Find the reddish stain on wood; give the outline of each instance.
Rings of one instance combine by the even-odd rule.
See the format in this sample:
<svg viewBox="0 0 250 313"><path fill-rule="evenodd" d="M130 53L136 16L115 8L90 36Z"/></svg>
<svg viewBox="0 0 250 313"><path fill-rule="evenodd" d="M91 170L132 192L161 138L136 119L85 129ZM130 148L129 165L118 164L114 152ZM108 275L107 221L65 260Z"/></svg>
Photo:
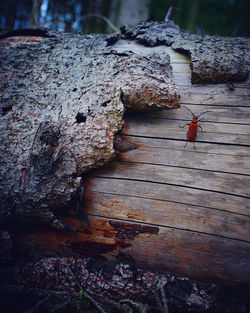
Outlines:
<svg viewBox="0 0 250 313"><path fill-rule="evenodd" d="M116 228L117 234L116 232L116 237L120 239L126 239L133 240L137 235L142 234L148 233L151 234L158 234L160 228L151 226L137 224L131 223L121 222L110 220L109 223L115 230Z"/></svg>

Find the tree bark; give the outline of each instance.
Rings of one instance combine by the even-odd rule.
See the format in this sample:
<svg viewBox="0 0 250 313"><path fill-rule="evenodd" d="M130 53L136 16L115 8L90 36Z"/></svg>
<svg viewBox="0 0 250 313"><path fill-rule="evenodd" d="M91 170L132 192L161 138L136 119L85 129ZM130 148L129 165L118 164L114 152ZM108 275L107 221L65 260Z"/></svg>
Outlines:
<svg viewBox="0 0 250 313"><path fill-rule="evenodd" d="M31 264L24 265L20 273L12 272L12 285L1 285L0 301L5 312L17 312L30 310L34 312L52 312L61 306L64 310L71 311L74 307L74 312L80 312L85 309L86 304L86 310L91 308L91 312L106 312L106 308L112 309L116 312L138 312L138 308L142 312L154 313L159 312L189 312L193 313L212 312L245 313L249 303L247 290L231 290L207 283L202 283L168 272L159 272L146 270L138 268L127 260L115 263L101 259L71 257L63 258L56 258L47 258ZM4 279L9 274L8 269L1 275ZM15 301L9 301L15 295Z"/></svg>
<svg viewBox="0 0 250 313"><path fill-rule="evenodd" d="M8 39L2 42L2 52L1 88L3 95L1 102L2 115L1 132L2 139L1 144L2 153L1 166L1 220L9 221L14 217L23 220L22 224L40 222L50 223L58 228L64 228L56 219L53 212L67 204L73 196L78 197L81 175L92 168L100 166L110 161L115 154L113 146L114 136L123 126L123 114L125 110L142 111L177 107L179 101L173 81L168 54L149 53L145 56L130 52L120 53L107 46L106 36L93 36L71 35L47 33L46 38L36 45L22 45L14 47L7 46Z"/></svg>
<svg viewBox="0 0 250 313"><path fill-rule="evenodd" d="M10 30L14 29L16 14L18 5L18 1L14 0L10 0L8 4L8 8L6 16L5 27L6 30Z"/></svg>
<svg viewBox="0 0 250 313"><path fill-rule="evenodd" d="M191 78L193 84L210 83L221 83L246 79L250 66L250 40L247 38L240 38L212 36L207 36L193 35L183 31L175 25L173 21L169 20L161 23L153 22L148 22L139 24L134 27L122 27L122 35L124 38L136 40L142 44L150 46L165 45L170 46L177 51L186 54L192 60L191 69L192 73Z"/></svg>

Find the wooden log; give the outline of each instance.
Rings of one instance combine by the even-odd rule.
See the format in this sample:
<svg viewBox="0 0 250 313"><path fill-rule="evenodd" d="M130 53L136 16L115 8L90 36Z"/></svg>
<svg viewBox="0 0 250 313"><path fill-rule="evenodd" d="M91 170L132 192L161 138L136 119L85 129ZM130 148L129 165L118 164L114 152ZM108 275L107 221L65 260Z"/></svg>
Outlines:
<svg viewBox="0 0 250 313"><path fill-rule="evenodd" d="M213 191L190 188L187 186L184 187L143 181L114 178L93 177L87 180L85 187L86 191L94 192L92 191L113 194L114 198L118 195L125 195L140 198L143 204L144 199L151 199L167 201L184 204L210 208L212 209L241 214L249 216L250 202L241 197L220 193L213 192Z"/></svg>
<svg viewBox="0 0 250 313"><path fill-rule="evenodd" d="M152 147L171 150L186 151L195 151L199 153L213 154L230 155L235 156L235 161L239 157L243 156L248 157L250 156L250 151L249 146L229 145L221 143L221 144L201 142L196 142L196 150L194 149L191 143L185 147L185 139L180 140L172 138L154 138L146 135L142 136L138 135L122 135L122 138L127 141L131 142L138 145L142 148L145 147L145 148Z"/></svg>
<svg viewBox="0 0 250 313"><path fill-rule="evenodd" d="M181 96L181 103L198 104L204 104L208 105L210 104L214 106L221 105L238 107L239 106L245 107L249 107L249 100L250 100L249 96L228 95L220 94L212 94L208 93L204 94L198 94L188 92L184 93L180 92Z"/></svg>
<svg viewBox="0 0 250 313"><path fill-rule="evenodd" d="M134 259L138 265L151 269L156 268L160 270L172 269L176 272L187 275L192 271L192 276L199 280L218 282L225 282L229 285L243 285L249 283L249 268L247 265L247 257L249 254L249 244L243 241L236 241L231 239L190 231L145 224L131 223L124 221L115 219L97 216L89 216L89 226L84 228L79 221L67 218L65 220L73 225L78 229L78 233L64 233L54 232L39 229L26 233L24 232L15 234L18 241L26 242L26 246L22 245L22 254L27 255L34 253L42 255L46 252L50 251L55 255L61 251L80 256L95 256L108 253L111 259L114 259L119 252L122 251Z"/></svg>
<svg viewBox="0 0 250 313"><path fill-rule="evenodd" d="M149 199L143 199L129 195L117 195L100 192L92 192L88 188L88 193L85 199L85 212L91 215L104 216L108 218L120 219L126 221L137 222L170 228L198 232L233 239L237 239L245 242L250 236L250 216L240 215L236 213L229 212L188 204L171 202L169 201Z"/></svg>
<svg viewBox="0 0 250 313"><path fill-rule="evenodd" d="M113 162L106 167L104 167L98 171L98 177L108 177L128 179L134 179L140 181L146 181L167 184L183 186L205 190L209 190L218 192L222 192L226 194L234 195L248 199L250 198L250 191L245 187L250 185L250 177L236 174L232 174L201 170L197 170L193 169L152 164L132 162Z"/></svg>
<svg viewBox="0 0 250 313"><path fill-rule="evenodd" d="M243 264L249 257L249 245L250 235L248 230L250 202L248 193L249 177L249 133L248 106L232 106L226 102L222 105L217 105L214 98L211 105L190 104L186 105L195 113L199 114L207 110L212 111L204 116L204 120L201 124L205 131L197 135L196 151L191 145L184 148L185 134L178 126L189 122L188 117L188 111L183 107L174 111L146 114L139 120L137 116L128 116L125 126L122 131L122 138L138 144L138 149L121 154L113 164L104 169L95 171L87 182L85 187L89 195L86 199L86 208L89 215L94 216L110 217L125 222L130 221L134 223L147 223L160 228L160 234L168 230L172 236L150 235L141 235L134 240L131 246L124 250L139 263L150 264L157 267L168 265L170 269L189 271L192 276L197 274L200 279L205 279L211 275L216 281L221 274L223 281L228 283L231 270L234 271L234 282L240 277ZM231 264L229 269L228 264L218 265L218 254L223 255L226 250L225 245L230 244L229 251L233 253L240 245L244 241L246 255L242 256L241 261L226 258ZM184 88L183 96L196 94L193 88L197 88L197 96L206 97L206 88L198 87ZM229 92L226 85L211 86L212 93L217 97L221 91L225 91L226 99ZM197 233L202 235L203 244L199 244L191 235L186 236L183 231ZM237 96L246 99L247 89L243 89ZM198 254L206 249L209 256L203 258ZM184 266L176 268L175 262ZM212 262L215 270L209 269ZM190 262L194 265L186 267ZM180 255L184 257L178 259Z"/></svg>
<svg viewBox="0 0 250 313"><path fill-rule="evenodd" d="M142 47L133 41L119 40L108 53L116 58L121 56L125 58L134 78L130 91L125 97L121 91L119 99L127 98L125 105L132 105L139 99L145 104L154 105L154 88L150 89L152 97L145 101L147 87L137 96L133 83L143 82L142 73L137 74L136 69L132 61L138 58L144 62L140 67L141 71L157 83L165 85L165 78L175 82L170 87L171 91L179 90L181 104L186 106L196 114L206 111L213 111L204 115L204 121L200 124L204 131L197 136L196 151L190 143L184 148L187 130L178 127L191 121L191 114L183 107L175 111L126 116L126 122L121 134L123 139L137 143L138 149L122 153L109 165L91 172L85 178L84 189L84 204L78 199L76 204L73 199L67 211L60 211L60 219L65 227L61 230L39 228L26 230L14 229L13 238L17 246L17 255L23 254L28 257L55 256L62 255L91 256L104 256L112 261L123 255L134 261L137 266L174 271L201 280L237 285L249 285L249 274L250 236L249 232L250 204L248 186L250 182L249 152L250 132L249 123L250 103L249 80L245 82L235 82L232 91L227 83L217 84L191 85L190 59L176 52L170 47ZM173 79L164 70L164 60L168 60L168 70L173 69ZM156 97L157 103L163 102L168 105L164 94ZM157 76L152 69L154 59L157 54ZM69 216L76 208L80 210L78 218ZM98 149L98 158L102 159L105 149ZM115 70L116 83L118 82L117 74L123 83L123 72L118 75ZM108 62L103 62L104 72L109 70ZM83 212L87 216L88 224L82 220ZM95 76L93 84L99 84ZM97 125L101 125L103 121L99 119ZM101 70L101 82L104 77ZM98 160L93 166L99 166Z"/></svg>
<svg viewBox="0 0 250 313"><path fill-rule="evenodd" d="M155 165L159 164L163 165L176 166L180 166L180 159L182 168L188 168L218 172L222 172L246 175L250 175L250 156L238 156L214 153L201 152L200 150L198 154L195 150L177 150L155 147L150 146L151 139L147 138L144 142L146 142L147 146L141 146L137 149L132 150L125 154L120 154L118 158L122 161L142 163L150 163Z"/></svg>
<svg viewBox="0 0 250 313"><path fill-rule="evenodd" d="M137 136L145 136L154 138L177 139L186 140L186 134L189 126L186 126L186 129L179 127L185 124L190 123L191 119L177 123L176 120L168 120L158 119L160 120L141 118L140 120L137 118L133 118L125 124L125 128L122 130L122 134ZM249 146L250 138L249 130L250 126L248 125L243 125L225 124L204 122L202 124L203 132L198 132L197 137L197 142L202 141L200 142L218 143L227 144L242 145Z"/></svg>
<svg viewBox="0 0 250 313"><path fill-rule="evenodd" d="M144 114L144 117L151 118L159 118L175 120L184 120L184 121L188 120L188 117L192 117L184 106L188 107L193 113L198 115L206 111L212 111L203 116L203 121L217 123L241 124L242 125L246 124L249 125L250 123L250 107L230 107L230 109L225 106L216 106L212 107L208 105L200 105L184 104L177 110L173 110L157 112L152 112L149 114ZM204 123L202 121L201 125Z"/></svg>
<svg viewBox="0 0 250 313"><path fill-rule="evenodd" d="M158 136L162 133L168 135L167 132L176 131L176 133L182 132L179 126L183 126L186 123L190 123L192 119L192 115L189 119L189 115L186 114L184 120L180 120L183 122L178 122L174 119L168 119L166 120L162 118L158 120L157 118L151 119L153 118L146 118L142 117L140 118L136 118L131 117L125 125L125 129L126 131L126 126L135 129L136 125L144 127L144 129L153 129L156 137L157 137L156 128L158 131ZM202 127L204 133L225 134L235 134L235 136L242 135L249 136L250 129L250 125L244 124L222 123L216 123L203 121L199 124L203 126ZM213 111L207 113L208 117L209 116L213 115ZM179 112L176 112L176 116L180 116ZM183 129L184 133L187 129ZM201 133L202 135L202 130Z"/></svg>

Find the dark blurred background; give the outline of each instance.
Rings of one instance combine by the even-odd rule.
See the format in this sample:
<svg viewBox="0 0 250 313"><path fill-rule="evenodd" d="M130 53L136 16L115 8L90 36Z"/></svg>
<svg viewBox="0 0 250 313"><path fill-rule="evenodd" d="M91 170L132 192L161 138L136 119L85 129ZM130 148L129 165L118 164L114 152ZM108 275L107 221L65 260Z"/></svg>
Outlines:
<svg viewBox="0 0 250 313"><path fill-rule="evenodd" d="M204 34L214 34L232 36L250 36L250 0L139 0L0 0L0 30L19 29L33 26L37 27L41 26L62 31L73 32L96 33L109 33L118 31L120 26L129 24L134 25L141 21L150 20L163 21L169 7L173 6L177 9L174 18L175 23L184 29L193 33Z"/></svg>

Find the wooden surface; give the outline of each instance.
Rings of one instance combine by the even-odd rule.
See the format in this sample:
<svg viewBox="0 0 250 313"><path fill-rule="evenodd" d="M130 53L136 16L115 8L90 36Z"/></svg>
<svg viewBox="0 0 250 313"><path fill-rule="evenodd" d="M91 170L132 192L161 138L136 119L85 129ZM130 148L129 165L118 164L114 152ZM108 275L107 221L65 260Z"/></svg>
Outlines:
<svg viewBox="0 0 250 313"><path fill-rule="evenodd" d="M184 108L141 115L127 116L125 126L122 132L123 140L135 142L139 145L138 149L121 154L109 165L91 173L85 184L85 210L89 216L91 232L88 240L105 244L120 243L120 248L111 249L105 255L114 256L121 252L131 257L140 265L157 269L166 269L180 273L196 279L234 284L249 284L250 280L249 258L250 254L250 217L250 187L250 125L250 81L234 83L235 90L231 91L227 85L191 85L190 76L189 59L165 47L170 52L175 81L178 86L181 97L181 105L185 105L197 114L209 110L201 123L203 131L198 133L195 151L191 142L184 148L187 129L178 128L191 120L191 114ZM92 231L97 221L102 221L100 231Z"/></svg>
<svg viewBox="0 0 250 313"><path fill-rule="evenodd" d="M138 143L138 149L119 154L109 165L91 172L85 180L85 187L83 211L87 214L89 224L83 224L78 218L60 217L69 227L66 232L36 229L32 231L19 230L15 239L23 256L24 249L28 255L56 255L64 253L68 255L97 256L103 255L109 259L117 258L121 261L132 260L142 267L158 270L169 270L198 280L224 283L228 285L250 285L250 232L249 228L250 222L250 139L250 85L249 81L234 84L235 89L231 91L227 85L191 85L190 78L189 59L165 47L157 47L157 49L168 50L171 56L174 78L181 96L181 108L175 110L126 116L122 136L123 140ZM191 142L184 148L187 130L178 127L191 121L191 115L182 105L188 106L196 115L209 110L200 124L204 130L197 135L196 150ZM130 47L135 50L138 46Z"/></svg>

